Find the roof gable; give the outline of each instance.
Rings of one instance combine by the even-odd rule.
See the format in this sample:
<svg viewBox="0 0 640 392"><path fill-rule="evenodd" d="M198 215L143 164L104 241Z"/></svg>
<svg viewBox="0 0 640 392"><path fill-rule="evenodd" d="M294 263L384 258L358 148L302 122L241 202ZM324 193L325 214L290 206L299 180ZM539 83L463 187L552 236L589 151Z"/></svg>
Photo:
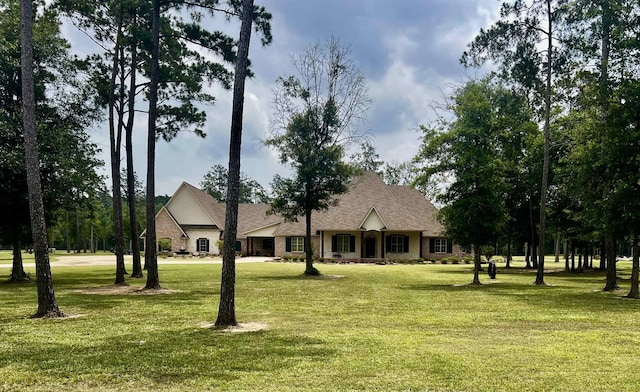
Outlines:
<svg viewBox="0 0 640 392"><path fill-rule="evenodd" d="M437 210L419 191L411 187L385 184L378 174L374 172L366 172L353 179L347 192L336 197L337 205L318 215L317 229L322 230L361 230L370 225L379 227L385 230L442 232L442 227L436 218ZM376 222L378 217L381 222Z"/></svg>
<svg viewBox="0 0 640 392"><path fill-rule="evenodd" d="M379 231L386 228L386 225L378 213L375 207L372 207L364 220L360 226L360 230L361 229L368 231Z"/></svg>
<svg viewBox="0 0 640 392"><path fill-rule="evenodd" d="M206 199L200 193L201 191L187 183L183 182L165 206L177 222L182 225L214 225L220 227L216 218L215 214L209 207Z"/></svg>

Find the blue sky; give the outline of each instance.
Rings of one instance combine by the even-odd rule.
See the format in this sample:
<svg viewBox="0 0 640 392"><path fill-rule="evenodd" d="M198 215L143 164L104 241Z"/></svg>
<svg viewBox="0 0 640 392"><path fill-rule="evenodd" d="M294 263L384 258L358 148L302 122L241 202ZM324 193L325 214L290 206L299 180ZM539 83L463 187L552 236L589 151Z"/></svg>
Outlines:
<svg viewBox="0 0 640 392"><path fill-rule="evenodd" d="M279 163L275 152L264 147L261 142L267 134L272 113L272 89L278 76L293 74L289 55L302 53L312 43L325 40L332 35L350 47L352 58L364 72L373 101L363 130L370 134L372 142L383 160L390 162L401 162L412 158L418 150L420 136L416 127L434 120L432 105L450 94L453 87L477 76L477 70L465 69L458 62L466 46L482 27L487 27L498 18L499 0L255 0L272 14L273 43L263 48L258 37L252 37L250 56L255 77L247 81L245 93L245 111L242 153L242 171L267 187L275 174L288 175L288 169ZM156 194L172 194L183 180L198 186L207 171L215 164L227 165L232 93L213 85L211 90L218 100L215 105L207 108L206 140L187 133L181 134L170 143L159 141L157 145ZM146 118L139 116L136 128L134 157L139 178L144 179L146 170ZM106 124L98 124L91 132L93 139L103 150L103 158L108 164L108 137ZM91 51L90 44L82 42L81 34L68 25L62 30L71 41L73 49L79 52ZM238 24L224 22L222 16L212 20L211 29L227 31L236 38Z"/></svg>

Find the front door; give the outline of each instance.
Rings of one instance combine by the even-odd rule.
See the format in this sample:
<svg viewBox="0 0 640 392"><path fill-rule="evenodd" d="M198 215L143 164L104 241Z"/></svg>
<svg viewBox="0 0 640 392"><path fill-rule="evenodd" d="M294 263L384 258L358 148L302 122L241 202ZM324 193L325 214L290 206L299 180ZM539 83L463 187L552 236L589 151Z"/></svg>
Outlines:
<svg viewBox="0 0 640 392"><path fill-rule="evenodd" d="M366 238L365 243L365 257L368 258L374 258L376 255L376 239L372 237L368 238Z"/></svg>

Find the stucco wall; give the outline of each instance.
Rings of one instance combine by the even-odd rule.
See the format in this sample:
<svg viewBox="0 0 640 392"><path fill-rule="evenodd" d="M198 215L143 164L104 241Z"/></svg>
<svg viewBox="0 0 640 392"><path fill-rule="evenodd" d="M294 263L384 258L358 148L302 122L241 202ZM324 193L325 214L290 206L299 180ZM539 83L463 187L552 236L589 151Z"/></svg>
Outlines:
<svg viewBox="0 0 640 392"><path fill-rule="evenodd" d="M304 252L286 252L286 236L279 236L275 238L275 257L281 257L286 255L291 256L297 257L304 256ZM320 236L312 236L312 241L311 241L314 258L319 257L319 250Z"/></svg>
<svg viewBox="0 0 640 392"><path fill-rule="evenodd" d="M194 229L186 231L186 232L189 237L187 241L186 250L187 251L192 253L197 252L197 240L200 238L205 238L209 239L209 253L215 255L220 254L220 250L218 249L217 242L220 238L220 230L214 229Z"/></svg>
<svg viewBox="0 0 640 392"><path fill-rule="evenodd" d="M420 232L405 233L407 232L394 232L390 231L383 233L385 237L392 235L402 235L409 236L409 252L403 253L393 253L385 249L384 258L387 259L395 259L412 260L420 258Z"/></svg>
<svg viewBox="0 0 640 392"><path fill-rule="evenodd" d="M435 260L447 257L451 257L454 256L458 257L469 256L470 254L462 251L461 246L454 244L452 247L452 253L429 253L430 247L430 241L431 237L425 237L422 239L423 243L423 253L422 258L429 260Z"/></svg>

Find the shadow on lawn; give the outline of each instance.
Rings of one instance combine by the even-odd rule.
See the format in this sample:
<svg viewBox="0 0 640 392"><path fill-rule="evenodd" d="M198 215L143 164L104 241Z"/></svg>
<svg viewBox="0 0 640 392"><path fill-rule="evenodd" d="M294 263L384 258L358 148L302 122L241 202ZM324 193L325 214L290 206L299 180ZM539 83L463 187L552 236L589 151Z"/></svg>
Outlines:
<svg viewBox="0 0 640 392"><path fill-rule="evenodd" d="M303 362L323 362L335 355L335 350L327 348L326 341L300 336L284 337L268 331L239 334L221 334L209 329L199 329L165 330L153 333L128 334L120 335L116 333L101 340L73 344L55 343L36 347L29 345L13 347L10 362L16 367L35 374L44 374L57 380L64 379L92 380L93 387L117 387L121 380L131 386L131 382L145 382L149 388L149 379L159 390L170 389L171 385L188 382L215 387L229 381L245 377L247 373L269 373Z"/></svg>
<svg viewBox="0 0 640 392"><path fill-rule="evenodd" d="M628 289L624 288L611 292L605 292L599 289L595 289L592 280L588 276L584 282L576 282L572 274L567 274L566 282L556 280L548 286L537 286L533 284L534 273L530 284L500 281L500 274L496 280L481 277L482 285L460 284L424 284L401 286L402 289L430 292L438 292L454 294L458 293L472 295L477 292L484 295L495 296L497 301L506 300L515 300L527 302L527 306L552 309L589 311L593 312L610 311L618 311L622 312L635 311L640 302L619 300L628 293ZM585 282L584 291L578 286ZM604 285L604 281L595 281ZM488 300L485 296L482 301Z"/></svg>

